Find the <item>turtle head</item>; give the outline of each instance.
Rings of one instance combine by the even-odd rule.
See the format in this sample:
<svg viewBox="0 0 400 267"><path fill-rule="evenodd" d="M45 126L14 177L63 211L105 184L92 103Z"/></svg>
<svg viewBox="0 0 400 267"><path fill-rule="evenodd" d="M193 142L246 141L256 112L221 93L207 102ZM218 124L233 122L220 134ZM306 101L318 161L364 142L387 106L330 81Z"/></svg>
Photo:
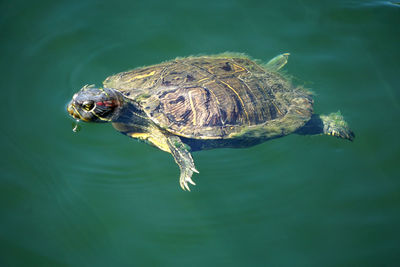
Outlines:
<svg viewBox="0 0 400 267"><path fill-rule="evenodd" d="M68 112L73 118L81 120L87 122L110 122L115 120L119 115L123 105L124 100L122 95L117 91L112 89L102 88L96 88L92 86L84 86L80 91L75 94L70 102L67 107Z"/></svg>

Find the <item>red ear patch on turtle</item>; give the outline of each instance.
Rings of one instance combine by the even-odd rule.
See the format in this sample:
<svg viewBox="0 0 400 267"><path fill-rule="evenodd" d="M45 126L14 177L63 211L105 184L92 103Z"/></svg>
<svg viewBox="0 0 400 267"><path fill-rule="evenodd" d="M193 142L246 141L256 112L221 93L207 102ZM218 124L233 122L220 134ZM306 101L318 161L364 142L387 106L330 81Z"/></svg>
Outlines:
<svg viewBox="0 0 400 267"><path fill-rule="evenodd" d="M96 105L101 106L111 107L116 106L116 102L114 100L112 101L106 101L100 102L96 102Z"/></svg>

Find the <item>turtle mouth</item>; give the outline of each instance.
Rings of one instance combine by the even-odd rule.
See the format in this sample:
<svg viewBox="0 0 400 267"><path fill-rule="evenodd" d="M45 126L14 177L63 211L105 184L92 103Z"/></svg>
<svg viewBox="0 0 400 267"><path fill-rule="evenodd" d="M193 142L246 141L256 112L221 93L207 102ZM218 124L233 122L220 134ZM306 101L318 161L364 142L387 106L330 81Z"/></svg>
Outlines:
<svg viewBox="0 0 400 267"><path fill-rule="evenodd" d="M75 119L80 120L85 120L82 117L79 113L74 105L75 104L70 103L67 108L67 110L70 115L71 116Z"/></svg>

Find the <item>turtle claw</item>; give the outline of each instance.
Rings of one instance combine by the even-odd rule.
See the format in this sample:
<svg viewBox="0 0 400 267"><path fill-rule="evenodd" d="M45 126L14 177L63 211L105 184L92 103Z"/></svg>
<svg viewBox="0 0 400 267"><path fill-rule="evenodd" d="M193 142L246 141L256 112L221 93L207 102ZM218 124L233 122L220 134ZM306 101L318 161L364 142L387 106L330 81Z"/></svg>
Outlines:
<svg viewBox="0 0 400 267"><path fill-rule="evenodd" d="M187 183L186 184L186 180L184 184L184 185L186 189L190 192L191 191ZM184 188L184 190L185 190L185 189Z"/></svg>
<svg viewBox="0 0 400 267"><path fill-rule="evenodd" d="M190 191L190 189L185 180L184 179L180 179L180 184L181 188L185 191L187 190Z"/></svg>
<svg viewBox="0 0 400 267"><path fill-rule="evenodd" d="M191 191L188 183L193 184L191 185L196 185L196 184L191 178L191 177L193 173L191 169L181 169L180 184L181 188L186 191Z"/></svg>
<svg viewBox="0 0 400 267"><path fill-rule="evenodd" d="M196 185L194 181L189 177L188 177L184 180L187 182L188 182L193 185Z"/></svg>
<svg viewBox="0 0 400 267"><path fill-rule="evenodd" d="M350 129L344 128L346 129L342 129L330 130L332 131L327 134L333 136L334 136L338 138L346 139L353 142L355 135Z"/></svg>

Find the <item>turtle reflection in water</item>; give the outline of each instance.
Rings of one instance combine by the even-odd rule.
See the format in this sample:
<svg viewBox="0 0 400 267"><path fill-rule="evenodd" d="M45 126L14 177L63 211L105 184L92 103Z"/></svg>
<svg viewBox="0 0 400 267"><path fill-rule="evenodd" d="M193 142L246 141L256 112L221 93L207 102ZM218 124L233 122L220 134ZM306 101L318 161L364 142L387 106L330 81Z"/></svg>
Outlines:
<svg viewBox="0 0 400 267"><path fill-rule="evenodd" d="M114 128L124 134L144 141L166 152L171 153L180 169L180 186L184 189L190 190L188 184L195 184L192 179L193 172L197 172L190 151L227 147L249 147L271 139L294 133L305 134L325 134L351 140L355 137L339 112L328 115L313 115L313 101L311 93L299 86L295 86L279 70L287 63L288 53L277 56L266 64L262 64L242 54L225 53L217 55L181 58L155 65L113 75L104 80L102 89L87 85L74 95L67 108L73 118L87 122L111 122Z"/></svg>

